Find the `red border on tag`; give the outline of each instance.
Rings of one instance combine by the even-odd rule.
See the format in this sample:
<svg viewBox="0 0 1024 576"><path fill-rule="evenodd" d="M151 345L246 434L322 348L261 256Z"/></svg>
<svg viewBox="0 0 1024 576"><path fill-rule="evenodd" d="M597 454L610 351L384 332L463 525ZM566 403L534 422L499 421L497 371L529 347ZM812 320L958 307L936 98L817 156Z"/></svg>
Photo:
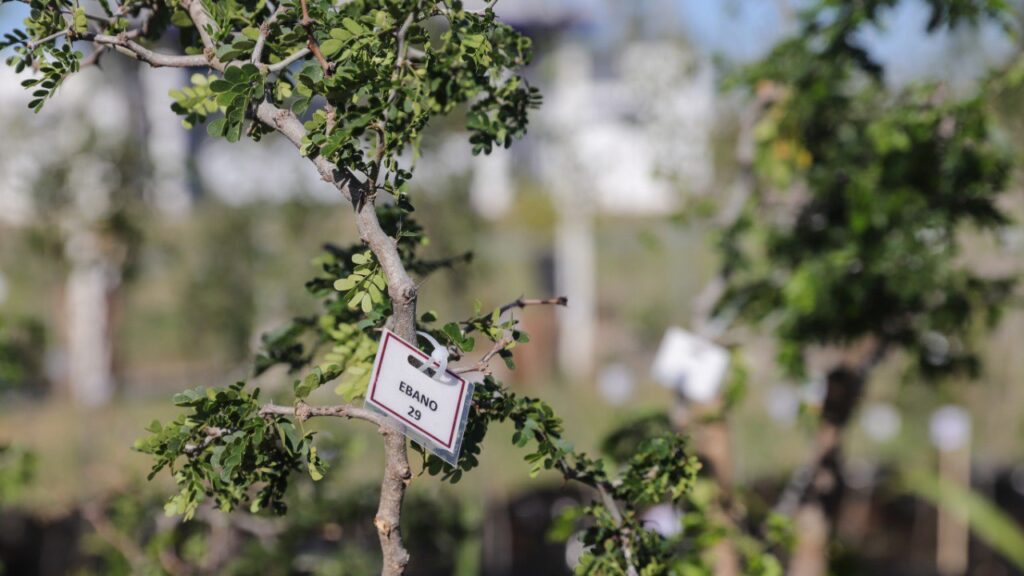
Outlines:
<svg viewBox="0 0 1024 576"><path fill-rule="evenodd" d="M382 366L378 362L372 383L372 391L369 399L373 402L374 406L381 408L409 426L417 430L451 451L456 425L462 412L461 407L467 382L462 378L450 373L448 375L455 378L461 383L461 387L454 418L452 424L448 442L446 443L404 416L378 401L375 397L379 375ZM390 331L385 331L379 354L382 359L389 341L393 339L399 342L422 359L427 361L431 359L416 347L409 344Z"/></svg>

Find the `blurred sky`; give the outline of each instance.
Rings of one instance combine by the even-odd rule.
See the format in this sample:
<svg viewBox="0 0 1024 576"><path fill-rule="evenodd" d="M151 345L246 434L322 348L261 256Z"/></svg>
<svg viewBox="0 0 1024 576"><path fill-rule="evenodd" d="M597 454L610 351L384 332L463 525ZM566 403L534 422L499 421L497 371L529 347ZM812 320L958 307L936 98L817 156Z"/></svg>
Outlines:
<svg viewBox="0 0 1024 576"><path fill-rule="evenodd" d="M636 33L660 36L681 34L701 50L734 62L746 62L761 56L778 40L794 30L793 22L799 9L813 0L640 0L625 2L618 0L504 0L498 4L500 12L516 20L541 17L549 20L574 21L581 35L598 46L613 45ZM1007 55L1010 45L995 26L987 26L978 34L968 31L930 35L924 30L930 10L924 0L907 0L888 12L884 29L870 34L867 40L874 54L888 66L891 81L898 84L924 76L939 75L956 80L969 79L979 60L999 60ZM20 3L2 3L0 7L0 34L12 28L26 15L27 6Z"/></svg>

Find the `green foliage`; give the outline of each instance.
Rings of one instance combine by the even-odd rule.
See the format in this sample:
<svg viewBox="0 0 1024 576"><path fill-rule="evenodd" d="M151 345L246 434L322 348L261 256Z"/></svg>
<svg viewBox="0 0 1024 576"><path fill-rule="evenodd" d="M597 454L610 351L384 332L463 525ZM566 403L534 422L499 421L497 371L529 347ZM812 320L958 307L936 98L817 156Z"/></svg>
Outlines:
<svg viewBox="0 0 1024 576"><path fill-rule="evenodd" d="M43 326L34 321L6 322L0 319L0 392L15 390L24 390L33 384L38 385L43 379L43 352L45 348L45 336Z"/></svg>
<svg viewBox="0 0 1024 576"><path fill-rule="evenodd" d="M383 271L371 252L369 250L352 255L352 262L356 265L350 275L335 282L333 287L340 292L344 292L348 306L352 309L359 308L365 313L370 313L376 305L383 305L385 301L385 294L387 290L387 281Z"/></svg>
<svg viewBox="0 0 1024 576"><path fill-rule="evenodd" d="M204 122L209 115L219 111L223 111L217 100L211 86L212 76L200 74L193 74L190 79L191 85L178 90L171 91L170 96L175 100L171 107L173 111L184 117L182 121L184 127L190 129L197 124Z"/></svg>
<svg viewBox="0 0 1024 576"><path fill-rule="evenodd" d="M83 53L74 50L66 44L57 48L48 49L48 53L51 59L39 67L40 77L23 80L22 87L33 88L32 99L29 103L29 107L36 112L41 110L46 100L52 97L66 78L71 74L78 72Z"/></svg>
<svg viewBox="0 0 1024 576"><path fill-rule="evenodd" d="M190 523L171 523L160 518L160 498L144 486L135 486L92 508L90 516L106 519L107 533L88 535L83 547L87 568L75 573L111 576L170 573L168 567L191 573L213 573L226 576L245 576L253 574L280 576L303 574L322 576L366 575L380 572L380 560L374 552L377 534L367 528L365 519L373 516L377 504L375 485L330 485L303 480L288 500L290 513L287 518L259 518L236 513L220 517L204 507ZM403 533L408 536L420 573L455 574L459 548L475 536L463 522L464 510L459 501L449 494L408 494L403 515ZM124 541L134 542L141 555L126 558Z"/></svg>
<svg viewBox="0 0 1024 576"><path fill-rule="evenodd" d="M245 121L252 113L251 109L257 98L263 94L262 73L255 65L249 63L239 66L230 66L225 70L223 78L214 80L209 83L209 89L216 97L216 103L223 109L224 115L208 125L208 133L212 136L224 137L230 142L238 141L241 137Z"/></svg>
<svg viewBox="0 0 1024 576"><path fill-rule="evenodd" d="M826 1L804 14L801 32L778 46L768 58L748 70L742 81L771 97L755 133L757 148L756 166L762 186L743 217L723 237L722 248L732 279L723 306L738 306L749 320L772 318L785 368L800 373L805 347L822 343L842 345L868 336L911 350L927 375L977 369L968 344L970 333L982 321L994 321L1012 289L1014 279L979 276L962 262L959 241L966 230L995 230L1009 222L997 201L1008 185L1011 158L995 141L984 93L959 99L943 84L913 85L893 94L882 83L883 68L871 59L861 42L863 29L877 25L894 0L853 3ZM933 24L948 26L1004 14L1002 2L935 1Z"/></svg>
<svg viewBox="0 0 1024 576"><path fill-rule="evenodd" d="M612 493L625 504L620 531L641 530L632 544L641 574L711 574L712 570L709 553L719 541L728 537L740 556L742 573L747 575L778 576L784 573L778 554L790 549L793 543L792 528L787 519L771 512L760 520L760 528L753 532L721 521L724 506L734 506L727 511L735 518L745 505L725 502L715 479L697 476L700 467L695 458L681 451L684 447L664 413L654 413L633 419L610 433L602 444L602 452L621 469L619 478L612 482ZM581 536L583 543L589 547L576 570L582 574L624 574L625 558L622 554L623 541L614 528L615 522L597 505L566 509L549 536L563 540L569 538L580 525L586 527ZM633 524L646 508L658 504L669 504L681 515L678 533L661 537L640 524ZM734 493L730 498L738 500L742 495Z"/></svg>
<svg viewBox="0 0 1024 576"><path fill-rule="evenodd" d="M0 508L16 501L25 487L30 483L34 475L35 467L35 455L31 452L24 449L8 445L0 445Z"/></svg>
<svg viewBox="0 0 1024 576"><path fill-rule="evenodd" d="M446 480L457 482L464 471L472 470L478 463L479 448L490 423L510 421L515 427L512 443L528 450L524 458L531 466L532 475L544 470L556 470L567 480L573 480L593 488L604 497L590 505L570 513L568 524L587 518L589 525L583 529L582 539L587 551L579 567L579 573L624 574L630 565L643 567L643 574L672 573L669 567L697 562L697 559L683 555L664 538L643 525L639 517L643 507L663 501L678 503L692 488L700 465L696 458L688 453L685 439L670 433L644 439L615 475L609 473L603 461L594 459L578 451L564 438L562 422L548 405L540 400L518 396L488 376L474 391L474 399L457 468L451 468L433 455L425 455L425 470L431 474L439 474ZM563 526L563 536L572 531Z"/></svg>
<svg viewBox="0 0 1024 576"><path fill-rule="evenodd" d="M298 2L292 1L272 20L266 3L208 3L207 7L217 24L209 32L217 45L216 58L227 65L222 78L193 77L193 85L173 93L175 110L189 127L219 112L224 114L209 124L208 133L235 141L246 133L257 139L264 129L257 122L245 127L262 99L309 116L304 154L323 156L337 165L372 176L385 172L383 188L398 196L410 175L397 160L410 145L415 150L428 120L466 106L466 123L476 153L507 145L526 132L528 110L541 102L537 91L514 71L528 63L531 55L529 39L496 20L493 10L467 11L459 1L360 0L339 5L321 1L309 1L312 35L326 59L324 68L307 53L292 67L282 65L305 48L307 36ZM88 14L70 0L50 3L34 3L25 27L6 34L4 43L15 48L10 63L20 71L37 67L41 77L25 81L37 91L30 107L38 111L67 75L77 71L84 54L74 49L75 42L93 40L97 34L118 35L130 25L122 15L139 13L145 7L155 12L140 36L154 41L172 25L179 27L186 53L201 54L204 49L186 11L176 2L125 3L116 14ZM257 61L251 61L261 31L253 24L271 20ZM67 23L60 15L60 8L74 15Z"/></svg>
<svg viewBox="0 0 1024 576"><path fill-rule="evenodd" d="M283 500L290 473L305 469L315 480L321 477L324 466L312 442L313 433L300 431L291 421L278 417L260 417L259 389L251 393L244 390L244 382L222 389L193 389L175 395L173 404L189 412L164 426L155 420L147 429L152 435L137 442L134 448L156 459L150 478L166 467L171 471L181 491L167 503L166 512L191 518L204 498L211 495L222 510L231 510L246 502L253 513L267 508L282 514L285 509Z"/></svg>

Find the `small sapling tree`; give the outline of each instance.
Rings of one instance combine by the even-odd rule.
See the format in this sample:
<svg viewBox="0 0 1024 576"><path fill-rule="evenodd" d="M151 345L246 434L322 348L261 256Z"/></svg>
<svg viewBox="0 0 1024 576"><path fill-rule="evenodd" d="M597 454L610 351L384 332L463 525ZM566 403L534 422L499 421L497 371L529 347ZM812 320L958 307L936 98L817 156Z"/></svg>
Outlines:
<svg viewBox="0 0 1024 576"><path fill-rule="evenodd" d="M615 469L574 450L564 437L561 422L545 402L516 395L491 376L488 364L498 356L512 367L512 348L528 339L514 319L517 309L534 304L565 304L564 299L518 300L490 311L477 310L466 320L441 323L431 312L417 316L418 279L440 267L417 254L426 237L412 217L413 199L406 190L413 172L404 155L415 155L420 136L430 120L462 110L475 154L508 145L526 130L528 112L540 98L517 72L530 58L530 41L496 19L492 2L479 11L467 10L459 0L248 1L136 0L97 2L95 13L70 0L30 0L31 13L23 28L6 36L15 68L34 73L24 84L32 93L31 109L40 111L68 76L114 52L153 66L194 69L191 84L174 93L174 108L188 127L206 123L208 134L232 141L276 134L290 141L351 206L361 242L349 247L330 247L320 261L321 273L306 286L324 304L317 315L301 318L266 336L255 366L257 374L281 363L299 375L287 404L267 403L247 384L184 391L173 400L185 412L170 424L154 424L136 447L156 458L153 474L169 468L180 490L167 504L167 512L192 517L201 501L212 498L221 508L282 511L290 475L300 472L320 479L327 467L313 433L302 426L309 419L330 417L365 421L380 429L386 456L375 519L385 574L402 574L410 560L401 536L402 501L412 477L405 436L380 414L351 403L365 392L380 333L385 327L411 343L425 330L461 359L474 352L477 338L491 343L477 361L462 369L484 376L474 391L461 453L455 467L420 449L426 471L452 483L477 464L482 442L490 422L512 421L515 444L526 448L534 473L547 468L594 488L596 499L581 521L586 549L579 569L600 574L678 573L701 565L706 538L659 536L640 521L641 508L660 501L683 502L699 466L676 434L647 438ZM306 403L311 392L333 382L344 403L324 406Z"/></svg>

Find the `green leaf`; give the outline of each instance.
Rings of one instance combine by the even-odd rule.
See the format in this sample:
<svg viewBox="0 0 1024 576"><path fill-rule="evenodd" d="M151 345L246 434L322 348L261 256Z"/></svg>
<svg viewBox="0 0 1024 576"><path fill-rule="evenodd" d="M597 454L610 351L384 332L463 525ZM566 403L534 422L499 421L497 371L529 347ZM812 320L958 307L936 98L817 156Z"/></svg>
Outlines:
<svg viewBox="0 0 1024 576"><path fill-rule="evenodd" d="M226 119L222 117L208 124L207 131L210 136L218 137L222 137L224 134L226 123Z"/></svg>
<svg viewBox="0 0 1024 576"><path fill-rule="evenodd" d="M88 32L88 19L84 8L79 7L74 9L73 23L73 27L76 33L80 34L84 34Z"/></svg>
<svg viewBox="0 0 1024 576"><path fill-rule="evenodd" d="M342 24L347 31L354 35L360 35L367 31L363 26L351 18L347 17L343 19Z"/></svg>
<svg viewBox="0 0 1024 576"><path fill-rule="evenodd" d="M322 467L322 463L321 463L317 453L317 449L315 446L311 446L309 451L308 468L310 476L313 481L319 481L323 479Z"/></svg>
<svg viewBox="0 0 1024 576"><path fill-rule="evenodd" d="M368 388L368 379L347 379L338 385L335 389L335 393L343 398L344 401L351 402L365 395Z"/></svg>
<svg viewBox="0 0 1024 576"><path fill-rule="evenodd" d="M333 285L335 290L342 292L346 292L354 288L357 284L357 280L351 276L336 280Z"/></svg>
<svg viewBox="0 0 1024 576"><path fill-rule="evenodd" d="M332 38L320 43L320 49L324 56L330 58L340 52L344 45L344 41Z"/></svg>
<svg viewBox="0 0 1024 576"><path fill-rule="evenodd" d="M210 90L215 93L225 93L233 91L233 84L223 79L216 79L209 83Z"/></svg>
<svg viewBox="0 0 1024 576"><path fill-rule="evenodd" d="M297 399L305 399L323 383L323 375L321 370L318 366L314 371L309 374L300 382L296 382L294 389L294 393Z"/></svg>
<svg viewBox="0 0 1024 576"><path fill-rule="evenodd" d="M342 28L335 28L329 31L330 38L343 42L349 41L352 37L352 33Z"/></svg>

